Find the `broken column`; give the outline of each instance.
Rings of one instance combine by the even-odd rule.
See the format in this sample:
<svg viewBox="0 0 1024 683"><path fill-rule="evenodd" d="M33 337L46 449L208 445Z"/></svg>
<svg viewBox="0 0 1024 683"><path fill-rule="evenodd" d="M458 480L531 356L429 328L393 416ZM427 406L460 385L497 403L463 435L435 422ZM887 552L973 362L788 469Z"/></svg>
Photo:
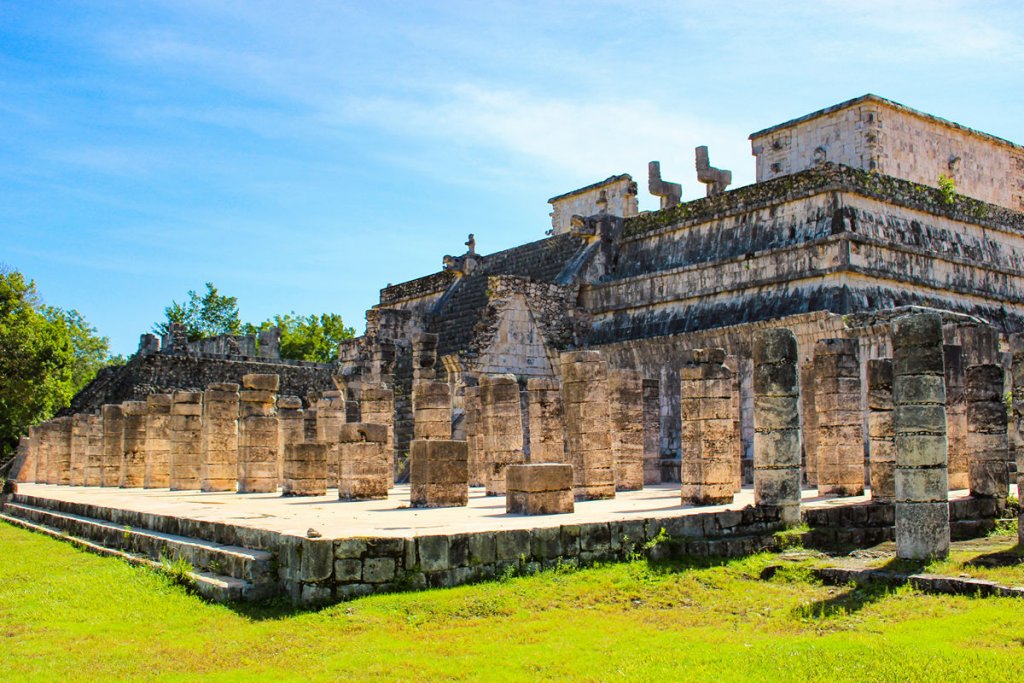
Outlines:
<svg viewBox="0 0 1024 683"><path fill-rule="evenodd" d="M147 407L145 401L127 401L122 403L122 410L124 418L124 428L123 451L120 480L119 486L123 488L142 488L144 483L146 467L146 419Z"/></svg>
<svg viewBox="0 0 1024 683"><path fill-rule="evenodd" d="M70 463L70 484L74 486L85 486L85 472L88 455L89 422L87 414L79 413L72 416L71 452Z"/></svg>
<svg viewBox="0 0 1024 683"><path fill-rule="evenodd" d="M436 378L437 350L439 335L431 333L418 333L413 336L412 344L413 366L413 382L432 380Z"/></svg>
<svg viewBox="0 0 1024 683"><path fill-rule="evenodd" d="M446 382L430 381L420 381L414 383L412 396L414 421L414 439L425 440L440 439L449 441L452 437L451 421L452 416L450 387Z"/></svg>
<svg viewBox="0 0 1024 683"><path fill-rule="evenodd" d="M364 423L348 423L342 426L339 435L339 466L338 495L340 499L351 500L386 499L392 482L392 473L389 454L387 450L387 437L385 425Z"/></svg>
<svg viewBox="0 0 1024 683"><path fill-rule="evenodd" d="M120 482L121 459L123 454L123 439L124 419L121 405L107 404L102 406L101 410L103 441L100 471L100 486L109 487L118 486Z"/></svg>
<svg viewBox="0 0 1024 683"><path fill-rule="evenodd" d="M389 487L394 485L395 467L394 410L394 397L393 390L383 383L373 383L363 382L361 389L361 421L365 423L381 425L385 427L386 433L386 449L388 456L390 478Z"/></svg>
<svg viewBox="0 0 1024 683"><path fill-rule="evenodd" d="M215 491L235 491L239 474L239 442L238 435L239 401L239 385L234 383L217 383L208 385L204 393L203 409L201 453L201 490L210 492Z"/></svg>
<svg viewBox="0 0 1024 683"><path fill-rule="evenodd" d="M660 459L661 455L660 440L661 436L660 403L660 383L658 379L644 378L642 387L643 399L644 449L644 484L649 485L661 483Z"/></svg>
<svg viewBox="0 0 1024 683"><path fill-rule="evenodd" d="M924 559L948 555L950 539L947 472L945 397L941 316L936 313L922 313L899 318L893 322L892 336L894 349L893 370L894 425L896 445L895 502L895 528L897 556L904 559Z"/></svg>
<svg viewBox="0 0 1024 683"><path fill-rule="evenodd" d="M327 482L327 456L330 449L329 444L314 442L290 442L285 444L282 468L282 496L321 496L326 494Z"/></svg>
<svg viewBox="0 0 1024 683"><path fill-rule="evenodd" d="M616 491L639 490L643 488L643 418L642 395L642 374L638 371L626 369L608 370L608 382L611 440Z"/></svg>
<svg viewBox="0 0 1024 683"><path fill-rule="evenodd" d="M967 443L968 423L965 390L966 367L961 345L944 345L944 364L946 397L948 472L950 489L969 489Z"/></svg>
<svg viewBox="0 0 1024 683"><path fill-rule="evenodd" d="M512 465L506 468L507 493L506 498L506 513L513 514L535 515L569 513L574 511L573 478L571 465L558 463L533 463Z"/></svg>
<svg viewBox="0 0 1024 683"><path fill-rule="evenodd" d="M328 444L327 468L329 485L333 486L337 480L338 472L338 436L341 426L346 420L346 412L344 394L339 391L323 391L316 403L316 425L318 442Z"/></svg>
<svg viewBox="0 0 1024 683"><path fill-rule="evenodd" d="M170 488L170 429L171 418L170 413L172 398L170 394L149 394L146 399L147 409L145 432L146 444L146 461L144 479L144 488Z"/></svg>
<svg viewBox="0 0 1024 683"><path fill-rule="evenodd" d="M1008 448L1006 407L1003 402L1004 374L1001 366L993 364L981 364L968 367L966 375L965 396L967 407L967 444L969 487L972 496L1006 498L1008 491L1007 454Z"/></svg>
<svg viewBox="0 0 1024 683"><path fill-rule="evenodd" d="M761 330L755 337L753 350L754 368L754 484L756 505L780 509L780 519L787 525L800 524L801 481L800 470L801 451L799 421L799 393L796 338L790 329Z"/></svg>
<svg viewBox="0 0 1024 683"><path fill-rule="evenodd" d="M467 462L469 482L470 486L483 486L485 482L485 472L482 443L483 438L482 429L482 413L479 386L467 386L464 391L465 413L465 427L467 446Z"/></svg>
<svg viewBox="0 0 1024 683"><path fill-rule="evenodd" d="M615 494L615 486L610 434L607 377L607 363L600 352L589 350L563 353L560 358L568 460L574 470L574 492L577 500L612 498Z"/></svg>
<svg viewBox="0 0 1024 683"><path fill-rule="evenodd" d="M681 502L685 505L711 505L732 503L736 486L736 472L741 456L741 447L736 422L738 418L738 404L734 399L733 373L723 364L726 356L724 349L697 349L690 352L689 361L679 369L680 383L681 440L682 453L681 466Z"/></svg>
<svg viewBox="0 0 1024 683"><path fill-rule="evenodd" d="M528 409L530 432L530 463L565 463L565 440L561 394L558 380L550 378L530 378L527 382Z"/></svg>
<svg viewBox="0 0 1024 683"><path fill-rule="evenodd" d="M891 359L869 360L867 364L869 443L870 479L871 495L873 500L883 502L892 502L895 497L895 482L896 452L893 411L894 407L892 394L893 366Z"/></svg>
<svg viewBox="0 0 1024 683"><path fill-rule="evenodd" d="M276 492L278 487L277 453L278 449L278 427L276 409L277 392L281 378L275 374L247 374L242 377L243 389L239 394L239 462L238 493Z"/></svg>
<svg viewBox="0 0 1024 683"><path fill-rule="evenodd" d="M201 486L202 397L203 392L176 391L172 394L171 417L170 471L170 490L199 490Z"/></svg>
<svg viewBox="0 0 1024 683"><path fill-rule="evenodd" d="M864 491L864 447L863 418L858 339L823 339L816 342L814 352L815 392L815 405L818 424L817 436L818 484L819 495L860 496Z"/></svg>
<svg viewBox="0 0 1024 683"><path fill-rule="evenodd" d="M39 470L39 450L40 430L38 426L30 426L28 432L28 437L27 454L18 474L18 481L26 483L40 483Z"/></svg>
<svg viewBox="0 0 1024 683"><path fill-rule="evenodd" d="M505 469L508 465L524 462L522 417L518 382L513 374L499 374L480 376L480 392L483 435L482 439L486 495L504 495L506 491L505 480Z"/></svg>
<svg viewBox="0 0 1024 683"><path fill-rule="evenodd" d="M50 477L49 483L67 485L71 484L71 457L72 417L61 417L51 420L51 448L49 461Z"/></svg>
<svg viewBox="0 0 1024 683"><path fill-rule="evenodd" d="M283 478L283 466L285 454L285 446L290 443L300 443L305 441L304 434L304 416L301 399L296 396L279 396L277 402L278 424L279 428L278 437L278 477Z"/></svg>
<svg viewBox="0 0 1024 683"><path fill-rule="evenodd" d="M411 503L412 507L437 507L466 506L468 502L468 489L467 447L465 441L438 440L414 440L411 445L410 462Z"/></svg>

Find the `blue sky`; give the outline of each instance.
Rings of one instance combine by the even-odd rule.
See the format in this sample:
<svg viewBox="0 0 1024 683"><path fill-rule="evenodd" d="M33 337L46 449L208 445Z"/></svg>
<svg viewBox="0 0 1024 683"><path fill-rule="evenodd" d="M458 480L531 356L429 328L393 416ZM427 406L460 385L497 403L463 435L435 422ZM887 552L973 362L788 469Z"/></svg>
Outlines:
<svg viewBox="0 0 1024 683"><path fill-rule="evenodd" d="M541 237L549 226L547 198L620 172L629 172L645 186L647 160L660 159L664 176L683 183L685 201L703 195L693 170L693 147L708 143L713 165L732 169L736 186L754 181L748 133L869 91L1010 140L1024 143L1024 5L1019 2L592 2L132 2L0 2L0 262L34 278L47 304L79 309L123 353L131 353L167 304L209 280L239 299L243 320L260 321L276 313L338 312L359 331L382 286L438 271L445 253L460 253L470 231L484 254ZM656 208L656 200L642 192L641 208Z"/></svg>

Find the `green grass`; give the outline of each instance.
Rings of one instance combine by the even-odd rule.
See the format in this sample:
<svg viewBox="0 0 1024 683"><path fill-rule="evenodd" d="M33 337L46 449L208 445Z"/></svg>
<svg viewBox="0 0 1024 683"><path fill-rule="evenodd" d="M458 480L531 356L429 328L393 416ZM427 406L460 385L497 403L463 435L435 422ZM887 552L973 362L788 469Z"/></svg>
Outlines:
<svg viewBox="0 0 1024 683"><path fill-rule="evenodd" d="M295 611L283 605L232 608L204 603L164 575L82 552L58 541L0 524L0 642L5 653L2 680L152 679L179 680L314 680L348 678L410 680L828 680L996 680L1011 676L1024 652L1019 600L928 596L904 588L893 592L827 587L810 580L809 562L767 554L726 563L648 564L644 560L577 571L559 571L448 590L371 597L313 612ZM781 564L771 580L759 580L763 568Z"/></svg>

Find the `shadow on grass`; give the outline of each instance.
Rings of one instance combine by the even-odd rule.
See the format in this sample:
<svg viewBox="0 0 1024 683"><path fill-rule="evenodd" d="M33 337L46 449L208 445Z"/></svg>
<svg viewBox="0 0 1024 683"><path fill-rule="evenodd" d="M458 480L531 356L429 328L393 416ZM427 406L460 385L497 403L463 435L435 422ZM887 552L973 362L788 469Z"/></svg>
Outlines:
<svg viewBox="0 0 1024 683"><path fill-rule="evenodd" d="M858 612L866 607L887 597L892 591L891 587L879 584L872 584L864 586L847 586L843 592L825 599L802 605L794 609L795 616L806 619L823 619L847 616Z"/></svg>
<svg viewBox="0 0 1024 683"><path fill-rule="evenodd" d="M1024 545L1018 544L1011 548L980 555L968 561L963 563L965 567L986 568L997 568L1017 566L1024 563Z"/></svg>

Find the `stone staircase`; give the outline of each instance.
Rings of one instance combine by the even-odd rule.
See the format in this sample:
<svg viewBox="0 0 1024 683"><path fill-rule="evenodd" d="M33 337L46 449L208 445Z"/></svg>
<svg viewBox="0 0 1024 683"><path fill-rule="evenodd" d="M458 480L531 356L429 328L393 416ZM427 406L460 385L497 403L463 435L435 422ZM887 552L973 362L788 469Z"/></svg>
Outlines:
<svg viewBox="0 0 1024 683"><path fill-rule="evenodd" d="M272 596L278 592L276 564L273 553L140 527L82 514L77 510L58 509L46 499L16 495L0 504L0 519L11 524L69 542L83 549L99 554L118 557L134 564L165 570L181 561L188 562L187 578L198 593L207 599L218 602L254 601ZM89 506L88 512L102 515L105 509ZM113 514L121 511L109 510Z"/></svg>

